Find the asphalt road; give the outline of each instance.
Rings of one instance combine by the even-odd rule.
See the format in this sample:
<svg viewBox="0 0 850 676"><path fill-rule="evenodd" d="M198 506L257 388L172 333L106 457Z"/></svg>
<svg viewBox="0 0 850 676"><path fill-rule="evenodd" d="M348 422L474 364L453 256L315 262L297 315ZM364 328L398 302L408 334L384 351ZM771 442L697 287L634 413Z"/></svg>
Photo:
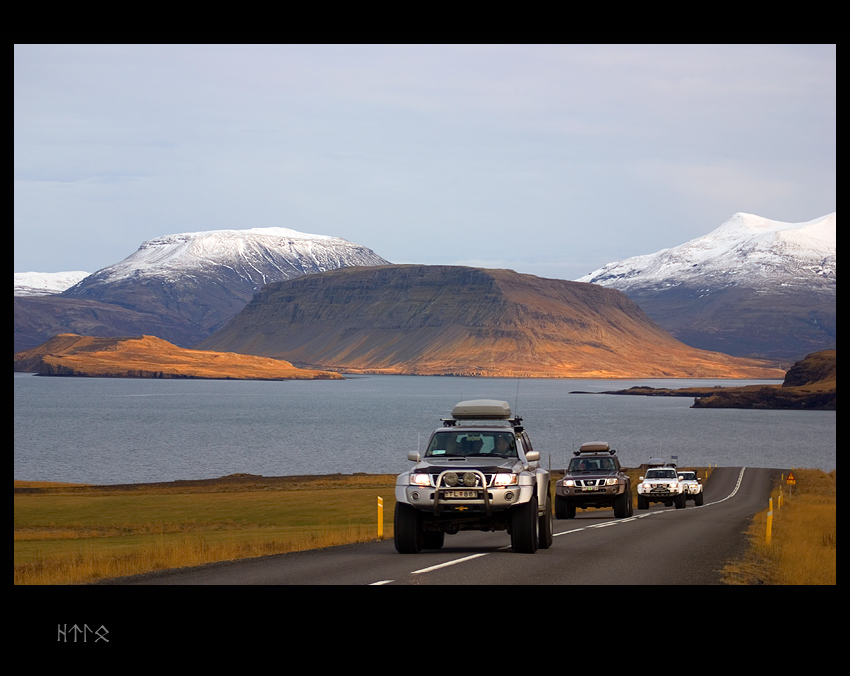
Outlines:
<svg viewBox="0 0 850 676"><path fill-rule="evenodd" d="M614 519L612 511L579 512L574 520L555 520L555 539L551 548L531 554L514 554L507 533L462 532L446 538L444 548L403 556L395 551L392 540L380 541L147 574L103 583L143 585L418 585L492 584L605 585L721 584L720 572L726 560L740 555L747 547L745 532L753 515L766 508L774 476L784 470L756 468L716 468L705 486L705 505L696 508L691 501L681 510L656 504L645 510L635 510L632 518Z"/></svg>

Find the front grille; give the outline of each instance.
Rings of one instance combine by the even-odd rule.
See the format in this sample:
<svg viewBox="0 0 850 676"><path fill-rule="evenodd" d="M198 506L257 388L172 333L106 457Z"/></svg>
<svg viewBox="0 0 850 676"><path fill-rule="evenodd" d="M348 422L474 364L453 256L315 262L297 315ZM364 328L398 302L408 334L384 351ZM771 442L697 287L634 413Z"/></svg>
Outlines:
<svg viewBox="0 0 850 676"><path fill-rule="evenodd" d="M474 482L471 486L460 482L453 488L463 488L480 487L480 476L475 473L470 473L474 478ZM494 474L492 473L485 473L484 475L488 488L492 485ZM436 486L440 472L436 472L431 474L431 484ZM445 482L445 475L440 484L439 488L446 488L451 487ZM466 472L460 470L455 473L462 479Z"/></svg>

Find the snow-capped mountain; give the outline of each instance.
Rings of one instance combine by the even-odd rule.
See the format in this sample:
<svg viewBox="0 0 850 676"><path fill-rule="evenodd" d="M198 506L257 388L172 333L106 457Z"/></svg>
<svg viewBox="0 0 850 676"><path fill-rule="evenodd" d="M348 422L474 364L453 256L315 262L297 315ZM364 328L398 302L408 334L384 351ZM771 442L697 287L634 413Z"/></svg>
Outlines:
<svg viewBox="0 0 850 676"><path fill-rule="evenodd" d="M283 228L252 228L175 234L148 240L126 259L92 273L57 296L45 298L15 298L15 333L17 350L32 347L62 332L109 337L142 334L154 335L180 347L191 347L235 316L264 284L343 267L387 265L387 261L367 248L337 237L307 234Z"/></svg>
<svg viewBox="0 0 850 676"><path fill-rule="evenodd" d="M14 273L14 296L40 296L57 294L62 292L74 285L90 274L89 272L77 271L66 271L68 272L48 273L30 272Z"/></svg>
<svg viewBox="0 0 850 676"><path fill-rule="evenodd" d="M711 233L672 248L611 263L575 281L594 283L620 290L633 300L659 325L680 340L692 346L739 356L756 356L783 359L798 359L813 351L834 347L836 315L836 213L803 223L784 223L749 214L737 213Z"/></svg>
<svg viewBox="0 0 850 676"><path fill-rule="evenodd" d="M624 291L635 288L661 289L682 284L703 288L707 292L716 291L729 286L743 286L763 290L773 290L778 286L811 287L820 288L836 284L836 213L803 223L784 223L749 214L737 213L711 233L672 248L611 263L577 280L612 287Z"/></svg>
<svg viewBox="0 0 850 676"><path fill-rule="evenodd" d="M178 282L186 276L229 270L255 291L267 283L341 267L385 265L389 263L367 248L337 237L309 234L285 228L270 227L239 230L224 230L173 234L145 241L136 252L124 260L97 271L69 293L74 296L97 285L114 283L129 279L156 278L170 282Z"/></svg>

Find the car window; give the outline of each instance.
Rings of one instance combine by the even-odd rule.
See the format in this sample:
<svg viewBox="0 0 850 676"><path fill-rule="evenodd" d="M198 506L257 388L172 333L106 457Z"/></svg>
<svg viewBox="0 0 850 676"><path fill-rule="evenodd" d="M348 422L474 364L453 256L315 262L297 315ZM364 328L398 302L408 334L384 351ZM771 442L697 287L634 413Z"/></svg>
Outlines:
<svg viewBox="0 0 850 676"><path fill-rule="evenodd" d="M517 457L516 442L513 434L508 432L468 431L448 431L435 433L425 453L425 457L455 457L478 456Z"/></svg>

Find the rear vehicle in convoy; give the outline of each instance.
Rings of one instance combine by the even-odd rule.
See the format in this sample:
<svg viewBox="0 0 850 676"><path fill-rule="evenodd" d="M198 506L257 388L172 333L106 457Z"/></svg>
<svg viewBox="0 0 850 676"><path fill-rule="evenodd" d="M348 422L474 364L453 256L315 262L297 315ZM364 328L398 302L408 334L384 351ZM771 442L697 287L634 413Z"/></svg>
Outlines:
<svg viewBox="0 0 850 676"><path fill-rule="evenodd" d="M703 486L695 471L687 470L680 470L685 489L686 500L693 500L696 506L702 506L704 503Z"/></svg>
<svg viewBox="0 0 850 676"><path fill-rule="evenodd" d="M416 464L397 478L395 490L394 539L396 550L402 554L443 547L445 535L465 530L494 531L507 530L514 552L528 553L551 546L553 539L553 518L549 487L549 472L539 466L540 453L534 450L520 417L513 417L508 402L493 400L472 400L458 403L452 411L452 417L443 420L443 426L432 432L423 454L411 451L407 458Z"/></svg>
<svg viewBox="0 0 850 676"><path fill-rule="evenodd" d="M558 519L569 519L575 517L577 508L585 509L589 507L613 507L615 518L623 518L633 515L631 479L623 472L615 450L611 449L608 442L585 442L574 454L562 479L556 482L555 499L555 514Z"/></svg>
<svg viewBox="0 0 850 676"><path fill-rule="evenodd" d="M687 498L685 485L681 473L673 466L664 466L660 467L651 467L646 470L646 475L641 477L637 488L638 496L638 509L647 509L652 502L662 502L668 505L675 505L676 509L685 508Z"/></svg>

